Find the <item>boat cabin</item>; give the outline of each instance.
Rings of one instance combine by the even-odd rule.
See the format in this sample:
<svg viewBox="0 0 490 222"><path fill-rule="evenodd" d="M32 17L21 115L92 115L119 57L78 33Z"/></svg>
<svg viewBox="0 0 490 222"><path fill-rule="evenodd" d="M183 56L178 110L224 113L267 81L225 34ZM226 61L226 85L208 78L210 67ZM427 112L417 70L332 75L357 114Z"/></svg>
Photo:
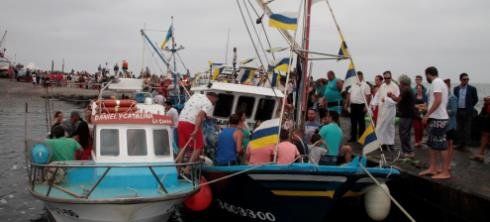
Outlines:
<svg viewBox="0 0 490 222"><path fill-rule="evenodd" d="M284 96L282 92L276 88L265 87L250 85L233 83L219 82L215 81L205 85L196 86L190 89L195 93L199 93L214 92L218 94L219 100L218 100L214 110L213 117L217 119L219 125L227 125L229 116L232 114L239 112L244 112L247 118L247 122L251 127L258 121L263 121L278 117L278 112L280 108L281 100Z"/></svg>
<svg viewBox="0 0 490 222"><path fill-rule="evenodd" d="M132 100L98 100L92 104L92 122L94 123L93 134L94 142L93 140L94 149L92 154L95 162L110 163L118 163L167 162L174 162L172 146L173 136L172 121L171 117L163 115L164 111L162 105L152 104L139 104Z"/></svg>

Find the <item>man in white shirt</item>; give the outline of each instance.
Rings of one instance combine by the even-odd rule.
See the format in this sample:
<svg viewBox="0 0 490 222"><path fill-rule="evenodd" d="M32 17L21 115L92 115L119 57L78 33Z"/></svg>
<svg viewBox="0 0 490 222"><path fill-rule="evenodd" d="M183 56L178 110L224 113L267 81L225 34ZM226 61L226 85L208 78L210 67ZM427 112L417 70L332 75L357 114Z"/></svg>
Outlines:
<svg viewBox="0 0 490 222"><path fill-rule="evenodd" d="M433 179L449 179L451 176L449 170L449 164L445 164L449 161L449 154L447 149L446 130L449 117L446 109L448 100L448 88L442 79L438 77L438 70L434 67L428 67L425 71L426 77L428 82L431 83L429 90L429 108L426 114L423 118L424 125L428 125L427 129L428 133L428 138L427 145L431 148L429 151L430 163L429 168L419 173L420 176L431 175ZM439 173L438 165L436 159L439 154L442 155L443 163L440 164L441 168Z"/></svg>
<svg viewBox="0 0 490 222"><path fill-rule="evenodd" d="M350 107L351 131L351 136L349 142L354 142L364 133L365 127L365 116L367 109L366 104L369 104L370 100L371 91L369 85L364 81L362 72L358 70L357 77L358 77L354 84L351 85L346 96L347 100L345 104L345 111Z"/></svg>
<svg viewBox="0 0 490 222"><path fill-rule="evenodd" d="M395 130L395 124L396 108L397 102L392 99L391 96L399 97L400 93L399 87L391 81L392 76L390 71L383 72L384 82L380 87L374 99L378 101L378 117L375 131L377 136L380 143L386 147L390 147L390 148L394 146Z"/></svg>
<svg viewBox="0 0 490 222"><path fill-rule="evenodd" d="M179 115L178 112L173 106L171 101L165 101L164 103L165 115L171 116L172 117L173 127L176 128L177 128L179 119Z"/></svg>
<svg viewBox="0 0 490 222"><path fill-rule="evenodd" d="M192 95L189 99L185 104L183 109L180 114L177 128L178 136L178 144L181 151L187 146L192 150L192 154L188 162L194 162L202 152L204 147L204 143L202 129L202 124L206 118L212 116L214 110L214 106L217 102L218 98L217 94L213 92L207 92L206 95L198 93ZM179 153L178 157L185 155ZM180 163L180 158L176 161Z"/></svg>

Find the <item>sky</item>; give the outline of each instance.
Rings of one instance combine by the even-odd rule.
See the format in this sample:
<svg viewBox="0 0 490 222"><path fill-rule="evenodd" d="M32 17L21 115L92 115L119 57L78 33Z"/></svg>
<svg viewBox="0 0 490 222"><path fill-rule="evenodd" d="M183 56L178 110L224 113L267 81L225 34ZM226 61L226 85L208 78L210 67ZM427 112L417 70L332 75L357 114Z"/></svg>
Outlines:
<svg viewBox="0 0 490 222"><path fill-rule="evenodd" d="M100 64L108 63L109 67L128 59L130 71L139 72L143 66L149 66L153 72L165 71L163 65L143 40L139 30L144 27L153 30L167 30L174 15L175 38L178 44L186 48L178 53L192 73L204 71L208 68L208 61L224 62L228 35L230 48L237 47L239 60L256 56L235 0L102 0L71 1L67 0L1 0L0 33L9 30L4 45L10 58L24 64L34 63L37 68L49 69L53 59L56 69L61 69L61 62L65 60L65 70L86 70L93 73ZM391 70L395 77L401 74L412 76L423 73L425 68L432 65L438 68L443 78L457 79L460 73L467 72L473 82L490 83L490 74L486 66L490 61L490 0L404 0L329 0L333 8L358 70L362 70L368 80L386 70ZM325 2L321 1L312 6L311 50L336 54L340 45L339 36ZM333 70L343 79L348 65L347 61L316 61L312 63L314 77L325 77L328 70ZM269 5L276 12L296 14L301 0L276 0ZM287 46L287 42L273 29L268 27L264 20L273 47ZM148 30L148 34L154 42L160 43L164 39L165 32ZM287 52L278 56L287 56Z"/></svg>

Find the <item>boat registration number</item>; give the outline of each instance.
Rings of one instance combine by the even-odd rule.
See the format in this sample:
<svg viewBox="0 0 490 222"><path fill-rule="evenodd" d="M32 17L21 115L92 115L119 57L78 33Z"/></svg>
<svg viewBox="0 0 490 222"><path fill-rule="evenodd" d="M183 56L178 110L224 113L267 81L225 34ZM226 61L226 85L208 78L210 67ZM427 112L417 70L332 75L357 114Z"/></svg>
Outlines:
<svg viewBox="0 0 490 222"><path fill-rule="evenodd" d="M79 215L72 210L68 209L65 209L54 207L52 210L56 213L63 216L79 218Z"/></svg>
<svg viewBox="0 0 490 222"><path fill-rule="evenodd" d="M269 221L273 222L277 220L274 214L270 212L266 212L253 210L246 208L245 208L228 203L219 199L217 199L218 204L221 209L233 214L245 217L252 219L264 221Z"/></svg>

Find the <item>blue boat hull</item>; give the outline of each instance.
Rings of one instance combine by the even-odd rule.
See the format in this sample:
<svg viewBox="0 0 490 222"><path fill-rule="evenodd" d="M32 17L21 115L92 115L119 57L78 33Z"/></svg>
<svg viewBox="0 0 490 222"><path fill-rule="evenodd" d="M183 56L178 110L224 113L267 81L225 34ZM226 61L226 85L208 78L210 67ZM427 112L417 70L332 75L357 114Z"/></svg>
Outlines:
<svg viewBox="0 0 490 222"><path fill-rule="evenodd" d="M366 174L361 173L353 168L337 169L340 167L328 167L323 169L307 164L288 167L267 167L249 171L243 174L219 181L210 185L213 193L213 204L209 210L245 221L326 221L336 207L349 205L359 206L361 198L367 188L375 184ZM203 175L210 181L238 172L245 167L208 167L203 169ZM373 169L371 173L383 183L387 175L391 174L395 175L399 173L397 170Z"/></svg>

